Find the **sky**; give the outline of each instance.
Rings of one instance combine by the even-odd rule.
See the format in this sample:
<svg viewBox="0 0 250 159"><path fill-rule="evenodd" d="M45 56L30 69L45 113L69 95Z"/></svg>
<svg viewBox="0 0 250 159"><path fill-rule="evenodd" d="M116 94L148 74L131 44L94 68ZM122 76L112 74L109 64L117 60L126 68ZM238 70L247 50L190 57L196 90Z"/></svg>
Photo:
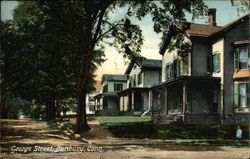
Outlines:
<svg viewBox="0 0 250 159"><path fill-rule="evenodd" d="M131 21L141 26L142 32L145 40L143 45L141 49L141 54L145 57L149 59L162 59L161 55L159 53L159 45L161 41L161 34L156 34L153 30L153 23L150 16L147 16L140 21L137 20ZM105 47L106 60L98 70L95 75L97 75L96 80L100 80L103 74L124 74L128 63L128 59L123 59L123 56L117 52L115 48L109 47ZM237 19L244 14L238 15L236 7L232 6L231 0L205 0L205 2L208 6L208 8L217 8L216 17L216 21L218 26L222 26L231 22ZM3 20L12 19L12 13L13 9L17 6L17 1L1 1L1 19ZM125 12L124 9L117 8L114 13L110 14L114 19L120 16ZM208 18L204 17L203 19L198 19L193 22L201 24L206 24Z"/></svg>

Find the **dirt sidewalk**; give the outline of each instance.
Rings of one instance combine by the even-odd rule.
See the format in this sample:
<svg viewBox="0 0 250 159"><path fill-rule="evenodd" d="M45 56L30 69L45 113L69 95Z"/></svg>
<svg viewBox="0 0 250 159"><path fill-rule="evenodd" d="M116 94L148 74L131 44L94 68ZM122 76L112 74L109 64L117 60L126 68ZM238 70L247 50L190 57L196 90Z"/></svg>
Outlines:
<svg viewBox="0 0 250 159"><path fill-rule="evenodd" d="M76 159L80 158L93 159L130 159L134 158L145 159L153 159L151 158L164 159L172 158L181 159L201 159L199 158L208 159L249 159L249 147L209 146L193 146L171 145L165 145L149 144L153 141L137 140L128 140L115 138L106 130L100 127L99 123L93 122L89 123L92 129L91 131L85 134L85 138L92 142L92 144L87 144L77 141L68 139L60 130L50 130L45 122L41 122L29 120L1 120L1 158L7 159L26 158L36 159L34 158L43 159L49 158L56 159ZM73 148L71 151L66 150L68 147L83 148L73 152ZM26 153L22 152L25 148L28 149ZM31 151L29 151L28 147L31 147ZM145 145L141 144L145 141Z"/></svg>

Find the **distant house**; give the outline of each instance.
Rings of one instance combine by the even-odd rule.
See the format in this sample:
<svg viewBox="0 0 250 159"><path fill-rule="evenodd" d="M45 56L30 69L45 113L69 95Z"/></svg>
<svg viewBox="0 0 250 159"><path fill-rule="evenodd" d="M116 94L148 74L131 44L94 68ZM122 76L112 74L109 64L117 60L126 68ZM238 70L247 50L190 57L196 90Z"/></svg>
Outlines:
<svg viewBox="0 0 250 159"><path fill-rule="evenodd" d="M86 99L86 113L89 114L95 114L95 101L94 97L98 94L101 93L102 85L101 86L101 81L96 81L95 86L94 84L95 90L95 91L90 92L92 93L87 94Z"/></svg>
<svg viewBox="0 0 250 159"><path fill-rule="evenodd" d="M127 89L123 90L124 91L119 92L120 98L120 111L125 113L124 114L142 115L144 113L148 113L150 109L151 103L150 105L151 97L149 87L160 82L161 78L161 60L155 60L147 59L140 62L132 61L128 66L125 72L125 76L128 78L127 83Z"/></svg>
<svg viewBox="0 0 250 159"><path fill-rule="evenodd" d="M102 83L102 93L97 94L95 97L95 109L97 114L102 115L118 115L119 113L119 97L117 93L125 89L126 89L126 82L127 80L125 76L123 75L105 74L104 74L102 78L101 85Z"/></svg>
<svg viewBox="0 0 250 159"><path fill-rule="evenodd" d="M215 21L216 13L216 9L209 9L209 25L178 22L172 24L172 28L163 42L160 51L162 58L162 83L155 85L151 88L153 93L153 120L157 123L169 123L173 122L196 123L233 122L240 123L248 123L250 114L249 85L249 79L250 75L249 68L249 37L249 14L229 24L221 27L217 26ZM170 51L168 47L173 41L174 37L178 34L182 34L185 38L184 41L190 44L192 50L184 55L180 56L177 49Z"/></svg>

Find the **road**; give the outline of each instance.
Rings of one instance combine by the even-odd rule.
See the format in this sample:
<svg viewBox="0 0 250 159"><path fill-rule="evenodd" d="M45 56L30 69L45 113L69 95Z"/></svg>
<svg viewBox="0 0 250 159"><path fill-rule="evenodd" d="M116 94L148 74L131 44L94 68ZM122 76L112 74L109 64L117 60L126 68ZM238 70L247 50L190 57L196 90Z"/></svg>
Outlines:
<svg viewBox="0 0 250 159"><path fill-rule="evenodd" d="M154 159L152 158L161 159L224 159L249 159L250 153L249 147L219 146L193 146L171 145L162 145L158 144L153 140L130 140L113 138L107 131L102 129L99 125L94 122L90 123L90 125L93 129L86 136L90 143L87 144L79 141L69 139L65 134L58 130L49 129L46 122L28 120L27 118L22 120L1 120L1 158L8 159L21 159L25 158L34 159L45 159L49 158L54 159Z"/></svg>

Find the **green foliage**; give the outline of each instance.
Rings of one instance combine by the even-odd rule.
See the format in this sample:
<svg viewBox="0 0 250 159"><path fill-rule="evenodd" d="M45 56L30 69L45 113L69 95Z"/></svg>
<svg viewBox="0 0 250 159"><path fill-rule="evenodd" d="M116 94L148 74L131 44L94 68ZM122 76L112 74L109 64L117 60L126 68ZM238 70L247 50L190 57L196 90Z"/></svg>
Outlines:
<svg viewBox="0 0 250 159"><path fill-rule="evenodd" d="M65 122L61 128L59 129L64 130L72 129L73 126L72 123L66 122L66 124Z"/></svg>
<svg viewBox="0 0 250 159"><path fill-rule="evenodd" d="M125 123L125 124L130 123L148 122L152 119L151 118L150 116L136 117L138 116L96 116L94 117L88 117L92 120L97 120L100 124L105 126L112 125L122 124Z"/></svg>
<svg viewBox="0 0 250 159"><path fill-rule="evenodd" d="M76 104L76 100L73 98L67 98L69 99L64 99L56 101L59 103L57 103L58 105L57 104L59 110L65 113L64 115L66 115L66 112L72 110L72 109Z"/></svg>
<svg viewBox="0 0 250 159"><path fill-rule="evenodd" d="M48 124L50 129L58 129L57 123L54 121L48 121L48 123L46 124Z"/></svg>
<svg viewBox="0 0 250 159"><path fill-rule="evenodd" d="M249 12L250 6L250 2L247 0L231 0L232 6L238 7L237 8L237 10L238 16L243 13L244 14L248 14Z"/></svg>
<svg viewBox="0 0 250 159"><path fill-rule="evenodd" d="M7 85L13 94L29 101L34 100L41 105L46 105L48 116L55 116L54 112L55 100L63 100L70 97L77 98L78 102L77 128L80 131L86 117L83 99L87 93L93 90L94 78L94 73L98 67L104 62L104 41L115 47L128 58L132 60L141 60L140 48L143 43L142 31L138 25L132 23L131 18L135 17L141 20L146 14L151 14L154 24L154 31L158 33L161 32L167 32L171 23L176 20L185 20L185 12L192 13L193 17L197 17L205 14L206 8L202 0L194 0L188 1L184 0L178 1L173 0L147 1L128 1L106 0L99 0L91 1L87 0L81 1L64 1L60 3L53 1L47 0L43 1L27 1L19 2L19 6L14 11L14 20L5 23L3 29L3 36L5 40L2 43L2 49L4 53L4 71L4 77ZM107 14L111 12L117 7L128 7L127 13L122 18L115 21Z"/></svg>
<svg viewBox="0 0 250 159"><path fill-rule="evenodd" d="M108 130L110 130L114 136L118 137L131 138L136 138L143 139L141 138L156 139L199 139L210 140L208 139L215 140L234 140L236 139L235 135L237 130L236 126L230 125L205 125L207 124L201 125L158 125L146 123L139 123L131 124L127 123L129 124L117 125L119 124L114 125L110 125L108 126ZM244 126L243 129L244 134L243 135L243 139L249 139L249 127Z"/></svg>
<svg viewBox="0 0 250 159"><path fill-rule="evenodd" d="M184 57L188 55L189 52L190 54L191 50L191 43L189 41L185 41L185 36L181 33L177 33L179 34L174 35L172 39L171 40L170 44L168 45L168 49L170 52L174 50L177 50L177 54L182 57Z"/></svg>

